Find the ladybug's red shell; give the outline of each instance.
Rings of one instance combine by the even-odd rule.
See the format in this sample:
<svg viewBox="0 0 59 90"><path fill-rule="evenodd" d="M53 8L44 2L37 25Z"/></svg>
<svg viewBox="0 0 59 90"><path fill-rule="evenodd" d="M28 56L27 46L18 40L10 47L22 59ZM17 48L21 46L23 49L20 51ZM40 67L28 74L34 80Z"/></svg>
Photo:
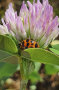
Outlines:
<svg viewBox="0 0 59 90"><path fill-rule="evenodd" d="M25 40L24 40L20 43L20 47L21 49L34 48L39 48L39 46L37 42L29 39Z"/></svg>

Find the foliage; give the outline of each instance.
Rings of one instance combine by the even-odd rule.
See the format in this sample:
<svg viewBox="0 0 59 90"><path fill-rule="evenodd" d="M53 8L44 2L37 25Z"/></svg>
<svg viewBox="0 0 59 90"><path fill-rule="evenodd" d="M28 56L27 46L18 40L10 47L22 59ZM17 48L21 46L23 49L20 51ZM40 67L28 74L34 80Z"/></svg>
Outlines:
<svg viewBox="0 0 59 90"><path fill-rule="evenodd" d="M11 53L17 53L18 51L18 50L14 41L9 37L4 35L0 35L0 49L6 51L10 52Z"/></svg>
<svg viewBox="0 0 59 90"><path fill-rule="evenodd" d="M4 76L8 76L12 75L12 72L13 74L16 70L18 65L18 58L19 60L20 62L20 59L18 55L17 57L15 53L19 54L18 53L18 52L16 44L13 39L12 39L9 37L4 35L0 35L0 70L1 68L0 73L0 78ZM39 48L29 48L31 49L26 49L26 50L22 52L21 57L24 58L25 58L25 59L23 62L24 65L25 65L25 63L24 61L25 61L26 61L26 58L28 62L29 61L30 63L30 60L36 63L35 67L36 66L37 67L31 75L32 76L28 78L33 78L38 77L37 75L39 74L36 74L38 71L39 65L35 62L38 62L46 64L53 64L55 64L51 66L52 65L48 66L50 65L46 65L45 69L46 69L47 74L48 73L47 70L49 67L50 67L49 71L51 68L52 67L54 67L55 73L57 72L59 67L57 66L54 65L58 65L59 65L59 56L57 55L55 55L55 54L43 49ZM55 51L59 48L59 47L56 47L55 45L53 46L52 47L50 50L54 48L55 49L57 49ZM25 66L23 67L25 72L25 69L28 68L28 67L27 65L26 68L25 67ZM54 72L53 71L53 68L52 71L51 70L50 75L51 73L52 72L53 74ZM35 75L36 76L32 77L33 75L34 73ZM29 73L30 72L30 68L29 67ZM38 78L34 79L34 81L37 81L35 80ZM27 74L28 72L25 74L29 75ZM56 54L58 53L54 52L56 53ZM40 77L39 78L40 80Z"/></svg>
<svg viewBox="0 0 59 90"><path fill-rule="evenodd" d="M31 48L27 49L24 51L28 52L30 56L32 61L34 61L43 63L47 64L46 63L52 64L59 65L59 56L56 55L46 50L39 48ZM26 57L25 55L24 57ZM28 59L29 59L29 58L28 57Z"/></svg>

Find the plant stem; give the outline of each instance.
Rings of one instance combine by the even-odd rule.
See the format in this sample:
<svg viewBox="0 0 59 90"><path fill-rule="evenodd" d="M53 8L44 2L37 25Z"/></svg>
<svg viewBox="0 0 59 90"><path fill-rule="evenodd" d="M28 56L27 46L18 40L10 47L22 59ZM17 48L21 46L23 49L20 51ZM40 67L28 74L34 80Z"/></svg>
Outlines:
<svg viewBox="0 0 59 90"><path fill-rule="evenodd" d="M20 90L26 90L27 82L27 81L24 75L24 71L23 62L21 57L19 57L20 70L21 76L20 86Z"/></svg>
<svg viewBox="0 0 59 90"><path fill-rule="evenodd" d="M20 86L20 90L26 90L27 82L26 80L21 80Z"/></svg>

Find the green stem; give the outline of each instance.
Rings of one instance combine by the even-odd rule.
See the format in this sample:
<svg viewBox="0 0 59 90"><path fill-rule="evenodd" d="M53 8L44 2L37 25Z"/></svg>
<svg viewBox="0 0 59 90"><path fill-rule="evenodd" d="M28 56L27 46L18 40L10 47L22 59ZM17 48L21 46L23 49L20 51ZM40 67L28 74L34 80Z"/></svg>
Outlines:
<svg viewBox="0 0 59 90"><path fill-rule="evenodd" d="M21 80L20 86L20 90L26 90L27 82L26 80Z"/></svg>
<svg viewBox="0 0 59 90"><path fill-rule="evenodd" d="M21 77L20 86L20 90L26 90L26 87L28 79L29 74L33 71L31 70L34 70L34 63L32 61L25 59L27 58L21 58L23 57L19 56L19 60L20 68Z"/></svg>
<svg viewBox="0 0 59 90"><path fill-rule="evenodd" d="M20 56L19 59L20 57L19 61L20 67L21 79L24 79L25 78L24 75L23 63L22 58Z"/></svg>
<svg viewBox="0 0 59 90"><path fill-rule="evenodd" d="M23 62L21 57L19 57L20 70L21 76L20 86L20 90L26 90L27 82L27 81L24 75L24 71Z"/></svg>

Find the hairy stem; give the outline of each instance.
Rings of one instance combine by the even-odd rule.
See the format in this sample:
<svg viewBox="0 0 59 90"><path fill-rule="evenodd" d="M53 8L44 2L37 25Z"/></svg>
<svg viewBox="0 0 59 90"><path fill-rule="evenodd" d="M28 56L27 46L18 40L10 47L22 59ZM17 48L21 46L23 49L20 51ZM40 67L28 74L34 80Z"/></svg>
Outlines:
<svg viewBox="0 0 59 90"><path fill-rule="evenodd" d="M24 71L23 62L21 57L19 57L20 70L21 76L20 86L20 90L26 90L27 82L27 81L24 75Z"/></svg>
<svg viewBox="0 0 59 90"><path fill-rule="evenodd" d="M26 90L27 82L26 80L21 80L20 86L20 90Z"/></svg>

